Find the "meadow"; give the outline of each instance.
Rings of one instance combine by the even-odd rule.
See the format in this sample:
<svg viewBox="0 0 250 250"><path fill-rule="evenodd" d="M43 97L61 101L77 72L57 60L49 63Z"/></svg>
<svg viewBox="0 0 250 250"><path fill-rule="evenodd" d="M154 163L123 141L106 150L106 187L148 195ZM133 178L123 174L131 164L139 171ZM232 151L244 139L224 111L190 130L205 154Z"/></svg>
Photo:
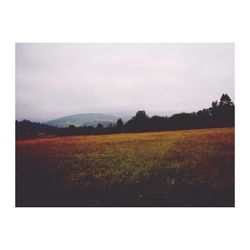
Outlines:
<svg viewBox="0 0 250 250"><path fill-rule="evenodd" d="M54 137L20 140L16 140L16 206L176 206L180 207L187 206L234 206L234 128L214 128L206 129L138 133L103 135Z"/></svg>

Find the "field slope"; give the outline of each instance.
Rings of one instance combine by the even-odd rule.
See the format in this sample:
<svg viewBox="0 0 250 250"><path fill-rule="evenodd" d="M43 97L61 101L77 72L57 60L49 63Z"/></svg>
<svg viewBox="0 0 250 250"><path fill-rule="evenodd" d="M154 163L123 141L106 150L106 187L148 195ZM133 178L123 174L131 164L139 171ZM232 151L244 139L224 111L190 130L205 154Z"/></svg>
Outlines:
<svg viewBox="0 0 250 250"><path fill-rule="evenodd" d="M234 206L234 128L211 129L123 134L91 136L81 136L44 138L16 141L16 206Z"/></svg>

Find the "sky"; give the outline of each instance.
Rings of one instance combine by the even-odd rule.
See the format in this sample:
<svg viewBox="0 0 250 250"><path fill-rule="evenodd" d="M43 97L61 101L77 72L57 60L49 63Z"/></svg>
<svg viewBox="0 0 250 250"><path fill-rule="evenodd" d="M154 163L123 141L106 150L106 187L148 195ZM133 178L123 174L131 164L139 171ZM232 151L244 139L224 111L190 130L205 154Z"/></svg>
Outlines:
<svg viewBox="0 0 250 250"><path fill-rule="evenodd" d="M191 112L210 107L212 101L219 100L222 94L227 93L234 102L234 45L230 43L146 43L68 43L16 43L16 119L20 120L27 119L42 122L73 114L88 113L96 113L132 115L139 110L145 110L149 115L156 114L170 114L180 112Z"/></svg>

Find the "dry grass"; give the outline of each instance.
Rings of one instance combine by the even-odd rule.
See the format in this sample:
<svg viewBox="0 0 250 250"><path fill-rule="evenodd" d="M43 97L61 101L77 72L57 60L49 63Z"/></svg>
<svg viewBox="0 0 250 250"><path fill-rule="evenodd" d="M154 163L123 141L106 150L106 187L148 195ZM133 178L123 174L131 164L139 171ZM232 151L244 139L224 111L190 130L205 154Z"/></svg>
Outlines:
<svg viewBox="0 0 250 250"><path fill-rule="evenodd" d="M217 129L209 129L163 132L90 136L81 136L46 138L18 141L16 143L16 155L17 205L40 206L234 206L234 128L219 128Z"/></svg>

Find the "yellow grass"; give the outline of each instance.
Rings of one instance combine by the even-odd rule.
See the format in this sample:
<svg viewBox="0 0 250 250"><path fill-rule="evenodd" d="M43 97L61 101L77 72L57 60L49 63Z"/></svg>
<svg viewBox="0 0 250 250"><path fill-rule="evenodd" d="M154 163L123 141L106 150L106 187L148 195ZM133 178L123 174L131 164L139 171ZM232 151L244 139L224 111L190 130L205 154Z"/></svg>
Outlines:
<svg viewBox="0 0 250 250"><path fill-rule="evenodd" d="M234 185L234 128L220 128L216 129L208 129L162 132L156 132L87 136L77 136L46 138L16 141L17 175L24 180L35 171L45 172L50 181L66 190L75 189L84 190L98 187L101 190L113 190L121 200L126 196L128 201L133 192L126 193L126 190L135 190L133 200L142 200L147 194L169 202L170 196L178 200L183 190L195 186L195 190L201 188L212 191L219 190L233 189ZM22 183L20 188L27 189L31 187ZM101 204L100 198L96 198L94 202ZM186 191L182 200L187 199Z"/></svg>

